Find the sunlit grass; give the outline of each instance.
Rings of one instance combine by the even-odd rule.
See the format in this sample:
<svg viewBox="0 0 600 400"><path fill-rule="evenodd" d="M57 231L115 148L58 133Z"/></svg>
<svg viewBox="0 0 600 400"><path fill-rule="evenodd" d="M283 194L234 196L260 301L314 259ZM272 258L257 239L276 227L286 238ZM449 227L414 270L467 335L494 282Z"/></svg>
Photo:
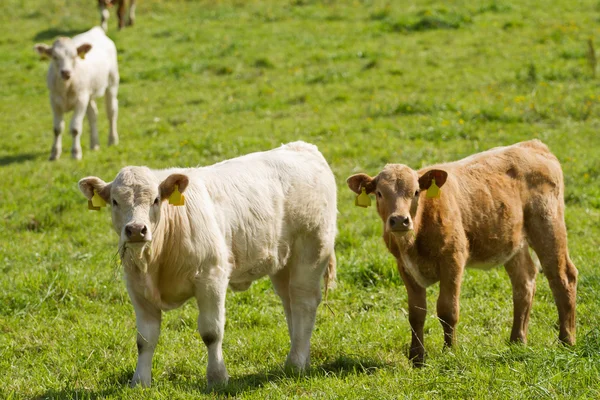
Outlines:
<svg viewBox="0 0 600 400"><path fill-rule="evenodd" d="M233 396L244 398L320 397L324 398L600 398L600 225L600 130L598 82L586 57L589 39L600 40L598 1L541 1L434 2L276 0L224 1L145 0L138 3L136 26L117 33L114 14L108 32L118 46L120 71L119 148L106 148L108 125L102 101L98 102L102 150L90 153L86 121L83 138L84 154L81 163L65 158L47 163L52 139L52 119L45 84L46 63L33 52L33 44L81 32L100 21L94 2L5 0L0 7L0 88L0 221L0 398L149 398L164 399ZM107 212L91 213L75 184L81 176L97 175L109 181L122 166L131 164L155 167L204 165L297 139L317 144L335 171L339 189L338 288L328 297L332 312L321 306L312 345L312 369L307 376L288 376L281 370L289 345L282 308L267 279L257 282L245 293L228 293L224 355L231 377L230 385L215 393L206 393L206 350L195 329L197 312L193 302L166 314L153 368L154 388L147 390L127 388L136 363L135 319L115 257L116 241ZM512 314L510 283L504 270L468 271L464 279L457 347L443 351L442 329L434 314L437 285L428 289L429 316L426 323L427 367L413 370L406 356L410 337L405 290L380 237L382 227L373 209L356 208L344 179L356 171L374 174L388 162L402 162L415 168L530 138L543 139L562 162L566 184L567 221L571 257L579 269L578 344L570 349L557 343L555 303L543 274L538 279L527 346L508 346Z"/></svg>

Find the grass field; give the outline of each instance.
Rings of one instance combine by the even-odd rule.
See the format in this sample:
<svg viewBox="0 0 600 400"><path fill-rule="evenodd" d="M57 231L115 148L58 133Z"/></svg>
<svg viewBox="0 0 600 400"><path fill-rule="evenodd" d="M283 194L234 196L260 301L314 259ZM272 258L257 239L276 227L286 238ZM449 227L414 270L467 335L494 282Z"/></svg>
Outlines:
<svg viewBox="0 0 600 400"><path fill-rule="evenodd" d="M335 398L546 398L573 399L600 398L600 86L588 54L588 38L600 47L600 3L596 0L511 0L453 1L305 0L139 0L137 26L117 33L114 12L109 22L109 34L118 47L121 74L118 148L106 148L108 126L103 101L99 101L101 151L89 152L89 131L85 121L83 162L69 159L70 137L65 134L63 159L48 163L52 137L52 118L45 83L47 64L32 51L36 42L51 43L58 35L74 35L100 22L94 1L38 0L3 0L0 6L0 135L0 398L80 399L97 398L169 399L231 396L254 399L294 397ZM338 179L339 209L337 249L339 285L328 300L333 313L320 306L312 344L312 370L305 376L288 376L281 370L289 345L283 310L267 279L256 282L246 293L228 293L224 355L231 377L230 386L214 393L205 389L206 350L195 329L197 312L193 302L164 315L161 338L154 359L152 389L127 388L136 363L135 318L115 256L117 237L111 229L109 212L90 212L75 183L83 176L96 175L110 181L123 165L146 165L155 167L203 165L299 139L319 145ZM386 162L401 162L416 168L432 163L457 159L475 152L532 138L544 140L562 162L566 181L567 222L571 257L579 270L577 345L568 349L557 342L557 314L546 278L539 275L527 346L508 345L512 316L510 280L502 268L465 273L456 348L443 350L442 329L434 314L437 285L428 289L429 315L425 327L427 367L413 370L406 356L410 338L405 290L380 237L382 227L374 209L356 208L344 179L355 172L377 173Z"/></svg>

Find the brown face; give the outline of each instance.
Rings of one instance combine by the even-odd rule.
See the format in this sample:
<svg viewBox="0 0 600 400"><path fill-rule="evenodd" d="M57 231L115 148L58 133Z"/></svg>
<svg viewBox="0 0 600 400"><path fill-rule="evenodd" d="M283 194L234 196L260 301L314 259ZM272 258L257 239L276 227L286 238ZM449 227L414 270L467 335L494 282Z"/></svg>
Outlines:
<svg viewBox="0 0 600 400"><path fill-rule="evenodd" d="M421 192L427 190L431 184L432 178L436 177L436 183L441 187L445 182L447 174L440 170L431 170L419 177L416 171L402 164L389 164L374 178L362 173L354 175L347 179L348 187L359 195L364 187L368 194L374 193L376 197L377 210L384 224L384 232L396 235L402 235L414 229L413 221Z"/></svg>

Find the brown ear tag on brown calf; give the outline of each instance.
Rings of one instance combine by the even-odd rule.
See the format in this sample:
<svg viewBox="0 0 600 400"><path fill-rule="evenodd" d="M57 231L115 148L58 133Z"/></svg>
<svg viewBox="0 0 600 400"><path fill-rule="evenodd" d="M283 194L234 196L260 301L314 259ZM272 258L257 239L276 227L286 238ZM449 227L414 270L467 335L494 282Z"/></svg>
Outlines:
<svg viewBox="0 0 600 400"><path fill-rule="evenodd" d="M96 190L94 190L94 194L92 198L93 199L88 200L88 209L90 210L99 211L102 207L106 207L106 203L102 197L100 197Z"/></svg>
<svg viewBox="0 0 600 400"><path fill-rule="evenodd" d="M174 185L174 189L173 193L169 196L169 204L176 206L184 206L185 202L185 198L184 194L180 193L178 189L178 185Z"/></svg>
<svg viewBox="0 0 600 400"><path fill-rule="evenodd" d="M369 196L366 192L366 188L362 188L361 192L355 199L355 206L366 208L370 206L371 206L371 200Z"/></svg>

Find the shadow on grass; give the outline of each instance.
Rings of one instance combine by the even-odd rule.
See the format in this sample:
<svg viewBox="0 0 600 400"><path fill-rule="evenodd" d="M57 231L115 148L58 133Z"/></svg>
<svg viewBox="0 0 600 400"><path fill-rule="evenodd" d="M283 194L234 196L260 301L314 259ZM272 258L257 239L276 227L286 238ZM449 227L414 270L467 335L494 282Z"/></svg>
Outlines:
<svg viewBox="0 0 600 400"><path fill-rule="evenodd" d="M170 381L177 390L188 393L204 394L211 393L218 395L234 396L260 388L269 382L281 382L300 379L304 377L327 377L331 375L342 377L363 374L371 374L389 365L372 359L360 359L349 356L342 356L313 368L305 375L287 371L281 367L272 368L266 372L262 372L236 377L232 377L227 385L218 386L208 390L205 379L200 378L180 381L176 379ZM93 390L65 388L61 390L51 389L32 398L36 400L49 399L102 399L107 397L124 395L123 391L129 391L128 387L133 371L117 371L103 380L104 389ZM159 390L162 383L154 380L153 387Z"/></svg>
<svg viewBox="0 0 600 400"><path fill-rule="evenodd" d="M95 390L66 388L59 390L51 389L42 394L32 397L36 400L83 399L89 400L102 399L114 395L127 389L132 373L131 371L123 370L115 373L107 377L104 381L105 385L111 385L107 388Z"/></svg>
<svg viewBox="0 0 600 400"><path fill-rule="evenodd" d="M287 371L281 367L272 369L266 372L251 374L235 378L231 378L227 386L218 387L213 389L214 393L232 396L238 395L244 392L260 388L269 382L297 379L303 376L312 377L326 377L332 375L340 377L363 374L371 374L389 365L373 359L360 359L344 355L316 367L311 368L309 372L305 375Z"/></svg>
<svg viewBox="0 0 600 400"><path fill-rule="evenodd" d="M21 163L27 161L33 160L38 158L44 153L23 153L25 154L20 154L1 156L0 159L0 166L4 166L17 163Z"/></svg>
<svg viewBox="0 0 600 400"><path fill-rule="evenodd" d="M37 33L34 37L34 41L43 41L53 39L59 36L64 36L71 37L82 32L82 30L65 29L57 28L48 28Z"/></svg>

